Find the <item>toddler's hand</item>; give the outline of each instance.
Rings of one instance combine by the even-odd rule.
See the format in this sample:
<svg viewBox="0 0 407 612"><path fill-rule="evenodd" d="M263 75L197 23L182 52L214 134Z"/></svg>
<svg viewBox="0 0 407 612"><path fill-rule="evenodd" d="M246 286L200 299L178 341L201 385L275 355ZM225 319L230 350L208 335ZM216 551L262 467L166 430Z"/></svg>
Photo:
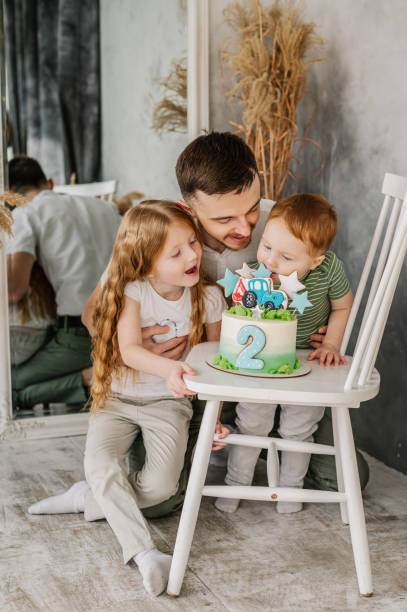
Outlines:
<svg viewBox="0 0 407 612"><path fill-rule="evenodd" d="M172 394L176 397L183 397L186 395L195 395L195 392L188 389L183 379L183 374L195 375L195 371L185 362L175 361L170 365L170 369L168 374L165 378L167 387Z"/></svg>
<svg viewBox="0 0 407 612"><path fill-rule="evenodd" d="M215 428L215 433L219 437L217 438L222 439L226 437L230 434L230 430L219 421L218 421ZM216 440L217 441L214 441L212 446L212 450L216 451L221 449L225 447L227 443L222 443Z"/></svg>
<svg viewBox="0 0 407 612"><path fill-rule="evenodd" d="M322 343L320 347L315 350L309 355L307 359L310 360L319 359L319 365L323 365L330 366L332 363L336 366L342 364L346 365L347 363L344 357L340 354L338 350L335 346L328 343Z"/></svg>

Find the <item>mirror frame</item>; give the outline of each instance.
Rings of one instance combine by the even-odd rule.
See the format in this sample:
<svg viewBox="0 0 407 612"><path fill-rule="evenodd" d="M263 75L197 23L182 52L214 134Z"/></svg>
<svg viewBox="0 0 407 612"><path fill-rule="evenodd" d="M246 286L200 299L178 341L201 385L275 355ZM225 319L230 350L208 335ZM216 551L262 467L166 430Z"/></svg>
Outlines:
<svg viewBox="0 0 407 612"><path fill-rule="evenodd" d="M0 244L0 441L49 438L86 434L89 413L60 415L19 419L13 419L12 410L10 344L9 335L7 277L5 249ZM187 0L188 54L188 141L193 140L204 130L209 130L209 0ZM5 191L7 178L6 166L7 162L7 149L5 137L5 60L3 6L0 2L0 91L1 103L0 140L0 190ZM0 230L0 242L4 244L5 235Z"/></svg>

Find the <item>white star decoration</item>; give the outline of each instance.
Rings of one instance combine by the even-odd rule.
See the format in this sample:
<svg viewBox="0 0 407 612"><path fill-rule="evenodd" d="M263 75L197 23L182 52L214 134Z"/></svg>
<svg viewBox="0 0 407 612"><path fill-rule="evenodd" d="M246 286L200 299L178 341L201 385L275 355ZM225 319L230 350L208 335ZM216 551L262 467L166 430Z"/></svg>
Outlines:
<svg viewBox="0 0 407 612"><path fill-rule="evenodd" d="M305 287L302 283L298 281L298 276L296 271L287 276L279 274L280 284L280 290L284 291L291 298L293 298L293 294L305 288Z"/></svg>
<svg viewBox="0 0 407 612"><path fill-rule="evenodd" d="M243 263L242 268L239 269L235 271L238 274L242 277L247 279L252 278L256 276L256 271L250 268L247 263Z"/></svg>
<svg viewBox="0 0 407 612"><path fill-rule="evenodd" d="M263 309L257 304L252 310L253 314L253 318L255 318L260 319L263 311Z"/></svg>

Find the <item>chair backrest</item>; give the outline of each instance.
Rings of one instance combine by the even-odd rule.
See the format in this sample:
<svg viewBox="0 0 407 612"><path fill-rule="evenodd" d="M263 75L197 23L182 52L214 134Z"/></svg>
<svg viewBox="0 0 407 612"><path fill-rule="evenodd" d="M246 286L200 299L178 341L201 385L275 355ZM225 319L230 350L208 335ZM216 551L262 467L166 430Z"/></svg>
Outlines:
<svg viewBox="0 0 407 612"><path fill-rule="evenodd" d="M117 180L109 180L107 181L90 183L76 184L71 184L54 186L54 191L61 194L80 195L95 197L111 201L113 196L116 191L117 184Z"/></svg>
<svg viewBox="0 0 407 612"><path fill-rule="evenodd" d="M364 294L376 254L378 253L376 268L372 281L357 341L352 363L345 385L345 389L350 389L355 386L363 386L369 380L375 363L407 248L407 178L401 176L385 173L382 191L385 197L368 253L342 343L341 352L345 353L358 310ZM379 244L381 240L381 246L379 252Z"/></svg>

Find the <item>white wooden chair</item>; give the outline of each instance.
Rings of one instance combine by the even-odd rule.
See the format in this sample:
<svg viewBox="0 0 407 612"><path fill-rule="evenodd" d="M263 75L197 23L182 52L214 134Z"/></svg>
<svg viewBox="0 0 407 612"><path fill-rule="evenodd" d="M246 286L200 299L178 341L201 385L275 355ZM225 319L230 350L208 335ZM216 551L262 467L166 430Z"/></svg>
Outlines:
<svg viewBox="0 0 407 612"><path fill-rule="evenodd" d="M58 193L65 194L85 196L90 196L111 201L116 191L117 185L117 180L108 180L108 181L89 183L60 185L54 186L53 190Z"/></svg>
<svg viewBox="0 0 407 612"><path fill-rule="evenodd" d="M347 356L348 366L322 368L314 361L309 363L312 371L304 377L281 379L249 378L216 371L204 362L211 363L218 349L218 343L205 343L194 347L187 360L197 373L195 377L184 377L189 388L198 393L198 397L207 401L196 448L176 541L167 592L175 597L179 594L185 572L202 495L256 500L329 503L336 502L340 504L342 521L349 526L360 593L365 596L372 595L372 580L367 535L349 409L359 407L361 402L372 398L379 393L380 377L374 365L407 247L407 178L386 173L383 185L384 201L355 298L342 346L345 351L381 238L383 238L365 312L353 358ZM268 486L204 486L220 400L331 406L332 411L334 446L271 438L230 434L224 441L231 444L264 448L268 450L267 464ZM337 469L338 492L279 487L278 450L334 455ZM306 359L309 350L296 351L301 360Z"/></svg>

